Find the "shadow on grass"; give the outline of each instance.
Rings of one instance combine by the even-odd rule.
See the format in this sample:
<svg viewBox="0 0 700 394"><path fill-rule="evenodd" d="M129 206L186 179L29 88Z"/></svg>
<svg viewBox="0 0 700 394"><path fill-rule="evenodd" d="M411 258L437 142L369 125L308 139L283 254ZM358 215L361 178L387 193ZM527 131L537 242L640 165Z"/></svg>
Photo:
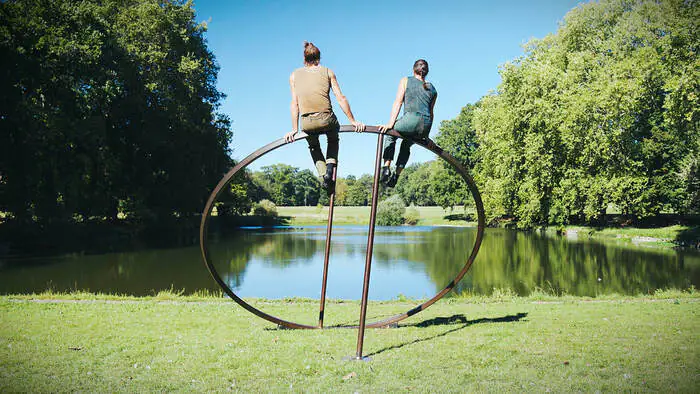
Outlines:
<svg viewBox="0 0 700 394"><path fill-rule="evenodd" d="M473 216L474 215L462 213L457 213L459 214L452 214L446 215L442 218L448 221L469 221L474 219Z"/></svg>
<svg viewBox="0 0 700 394"><path fill-rule="evenodd" d="M700 249L700 226L691 226L679 232L676 237L675 243L682 246L692 247Z"/></svg>
<svg viewBox="0 0 700 394"><path fill-rule="evenodd" d="M398 324L402 327L419 327L423 328L433 326L447 325L462 324L467 326L470 325L482 323L494 323L520 321L527 316L527 313L519 313L515 315L509 315L497 318L483 318L469 321L463 314L455 315L448 317L438 317L417 323L404 325Z"/></svg>
<svg viewBox="0 0 700 394"><path fill-rule="evenodd" d="M405 343L394 345L381 349L366 355L367 356L374 356L390 350L398 349L406 346L439 338L463 329L474 324L491 323L516 322L521 320L527 317L527 313L517 313L519 314L505 316L496 318L483 318L472 320L468 320L463 314L446 317L439 317L423 321L415 324L399 325L399 327L416 327L425 328L433 326L448 326L455 325L457 326L441 333L429 337L416 339Z"/></svg>
<svg viewBox="0 0 700 394"><path fill-rule="evenodd" d="M274 216L252 215L236 215L238 216L218 217L211 217L210 222L210 227L212 231L219 229L230 229L237 230L243 227L256 227L271 228L275 226L286 226L291 222L292 216Z"/></svg>

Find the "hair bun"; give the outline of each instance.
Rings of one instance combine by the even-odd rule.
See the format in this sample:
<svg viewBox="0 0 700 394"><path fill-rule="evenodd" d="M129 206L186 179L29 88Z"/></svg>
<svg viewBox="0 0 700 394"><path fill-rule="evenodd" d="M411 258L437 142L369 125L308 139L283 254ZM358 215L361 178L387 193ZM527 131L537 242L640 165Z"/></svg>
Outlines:
<svg viewBox="0 0 700 394"><path fill-rule="evenodd" d="M305 48L309 46L309 45L313 45L309 42L307 41L304 41L304 46Z"/></svg>

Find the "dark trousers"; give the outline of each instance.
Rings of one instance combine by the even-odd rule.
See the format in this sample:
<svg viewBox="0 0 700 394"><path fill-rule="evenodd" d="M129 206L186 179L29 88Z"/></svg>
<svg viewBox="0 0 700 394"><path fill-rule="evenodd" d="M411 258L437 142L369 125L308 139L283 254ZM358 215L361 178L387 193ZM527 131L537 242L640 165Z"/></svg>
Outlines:
<svg viewBox="0 0 700 394"><path fill-rule="evenodd" d="M303 115L301 118L302 131L308 134L307 141L312 159L320 176L325 174L326 163L337 163L339 147L339 136L338 132L340 126L334 114L325 112L315 114ZM320 146L319 135L324 133L327 135L327 150L325 158Z"/></svg>
<svg viewBox="0 0 700 394"><path fill-rule="evenodd" d="M401 144L398 157L396 163L396 168L404 168L410 156L410 147L414 144L413 139L418 139L427 138L432 124L420 123L416 124L415 119L408 119L405 115L398 119L394 126L394 130L398 131L404 138ZM382 156L385 161L389 161L393 160L395 152L395 148L397 137L390 135L386 135L384 139L383 152Z"/></svg>

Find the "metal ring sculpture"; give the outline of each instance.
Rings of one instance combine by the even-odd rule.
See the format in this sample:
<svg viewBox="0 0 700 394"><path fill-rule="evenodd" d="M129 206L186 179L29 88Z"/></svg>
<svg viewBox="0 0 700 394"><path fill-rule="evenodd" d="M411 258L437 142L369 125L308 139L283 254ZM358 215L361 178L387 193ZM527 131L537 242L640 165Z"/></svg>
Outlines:
<svg viewBox="0 0 700 394"><path fill-rule="evenodd" d="M200 247L205 264L214 279L229 297L250 312L266 320L284 327L296 329L316 329L321 327L308 325L287 321L265 313L249 304L235 294L220 276L210 260L207 243L208 222L215 202L224 188L237 173L262 156L288 143L283 138L268 144L252 153L234 166L228 173L224 175L211 194L205 206L200 226ZM438 146L431 139L425 140L414 140L415 143L434 153L452 166L465 180L475 202L478 218L477 236L472 250L463 267L452 281L442 290L425 302L411 309L404 313L398 314L383 320L367 324L366 327L374 328L385 327L419 313L439 300L456 286L461 280L470 268L479 250L482 241L485 225L485 218L483 206L479 192L473 180L464 167L451 155ZM365 132L379 134L378 128L374 126L367 126ZM340 132L354 132L353 127L345 125L340 127ZM400 134L393 130L384 133L404 139ZM297 141L305 139L308 135L300 132L301 135L294 140Z"/></svg>

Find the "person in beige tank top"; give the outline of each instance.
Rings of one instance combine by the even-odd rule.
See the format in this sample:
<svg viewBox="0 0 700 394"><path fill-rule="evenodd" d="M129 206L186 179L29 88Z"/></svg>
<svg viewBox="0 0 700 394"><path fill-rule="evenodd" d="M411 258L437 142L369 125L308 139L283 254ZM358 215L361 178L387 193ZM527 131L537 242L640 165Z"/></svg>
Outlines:
<svg viewBox="0 0 700 394"><path fill-rule="evenodd" d="M292 142L299 130L298 124L301 115L301 130L308 134L307 140L311 156L322 181L323 187L331 193L333 189L333 172L337 163L339 143L338 131L340 126L332 109L329 93L332 90L341 108L355 128L358 133L364 131L365 125L355 120L348 101L342 93L336 77L332 70L320 65L320 50L310 42L304 42L304 67L295 70L290 77L290 83L292 99L290 106L292 122L292 131L284 135L287 142ZM321 150L318 136L323 133L327 135L327 150L325 159Z"/></svg>

